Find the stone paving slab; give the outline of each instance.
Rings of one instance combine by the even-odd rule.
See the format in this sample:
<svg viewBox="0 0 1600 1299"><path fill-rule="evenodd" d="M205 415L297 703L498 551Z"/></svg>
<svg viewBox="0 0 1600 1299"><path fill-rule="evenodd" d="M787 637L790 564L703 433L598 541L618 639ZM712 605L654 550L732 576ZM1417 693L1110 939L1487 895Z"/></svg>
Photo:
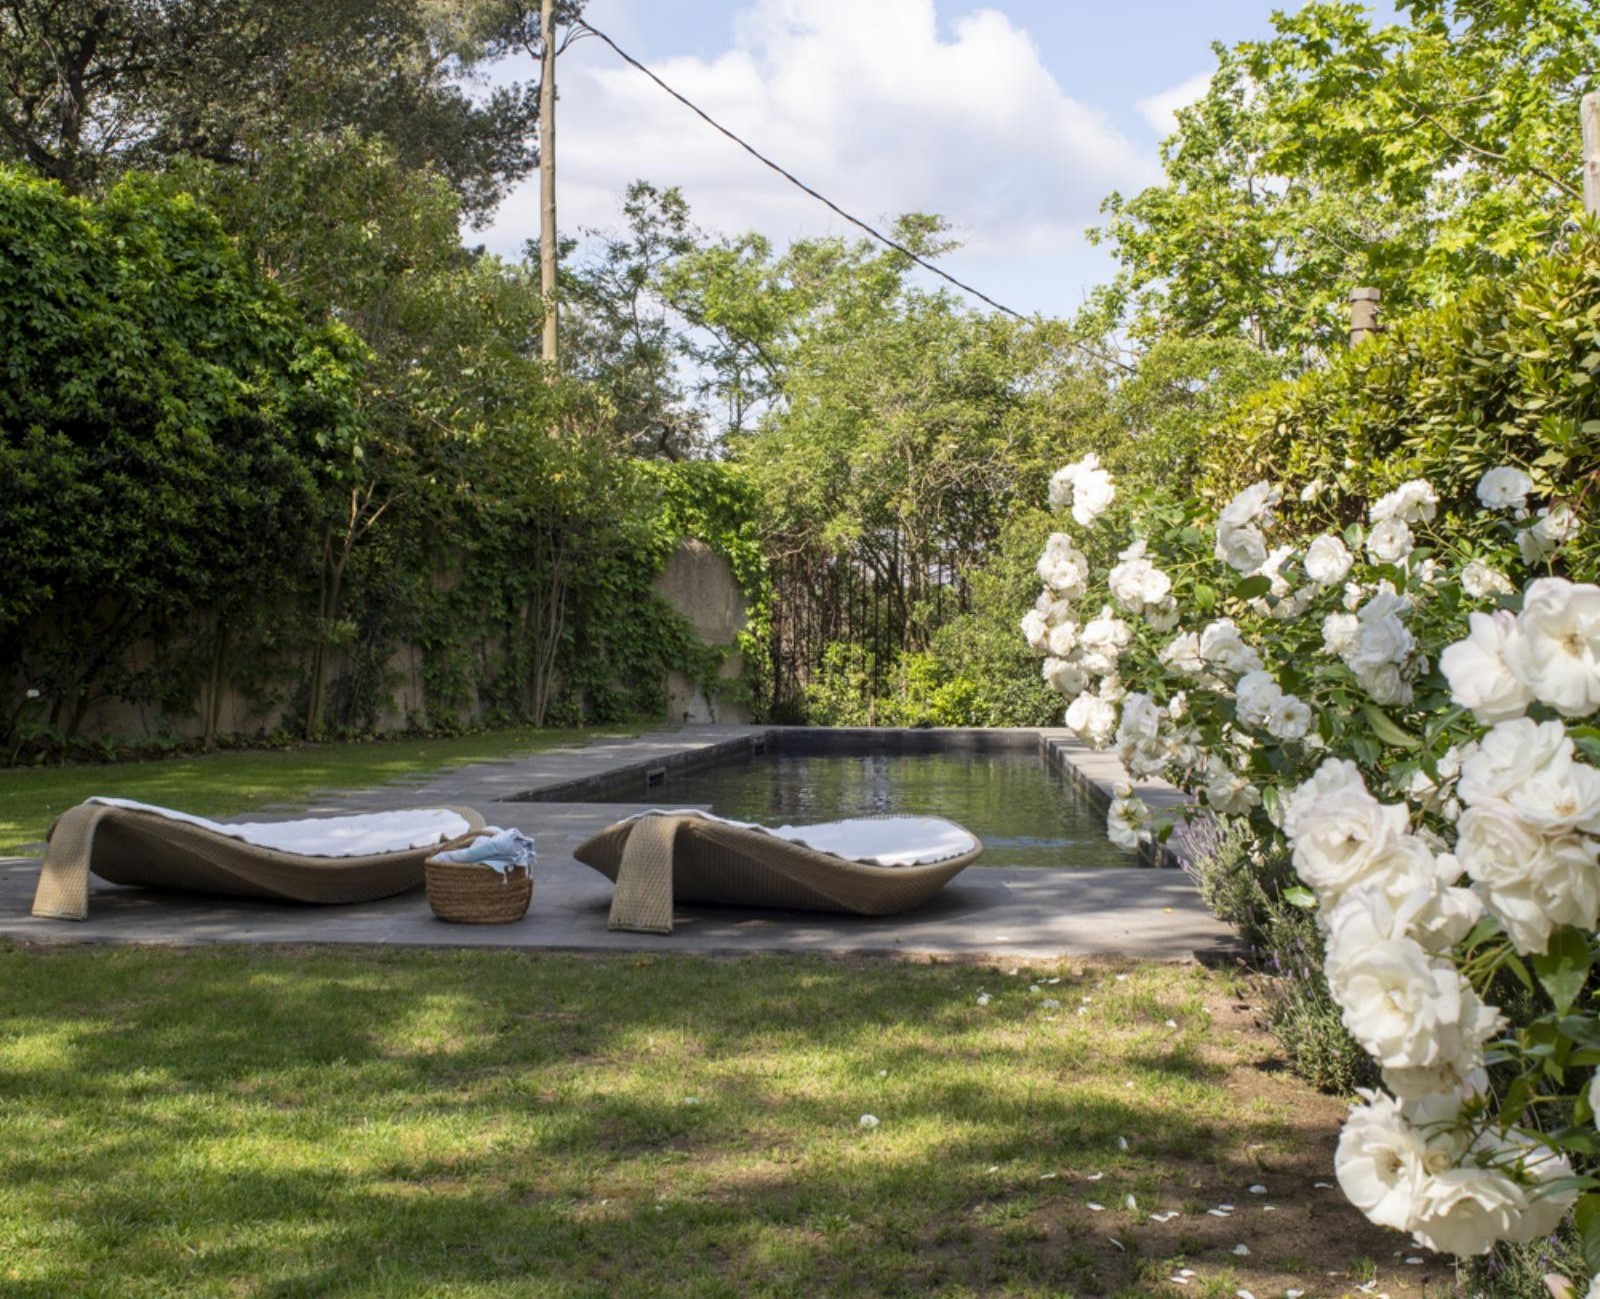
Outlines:
<svg viewBox="0 0 1600 1299"><path fill-rule="evenodd" d="M87 922L40 920L28 914L40 863L30 858L0 858L0 937L27 942L246 943L301 942L600 951L891 953L956 956L1009 955L1036 960L1068 956L1116 956L1169 960L1217 957L1237 950L1233 932L1210 915L1185 871L1169 869L1042 870L971 866L922 908L905 915L875 918L680 904L672 936L609 932L606 927L612 887L606 878L572 858L572 849L603 826L654 803L505 802L514 795L560 788L626 771L680 765L747 748L772 731L762 727L700 726L454 769L424 780L363 791L327 791L312 800L313 813L354 812L451 803L475 807L491 824L516 826L535 839L539 852L532 906L523 921L501 926L452 925L435 919L421 891L372 903L325 907L159 893L92 880ZM1060 731L1030 733L1065 754L1096 784L1123 777L1106 754L1089 754ZM305 809L250 813L252 820L305 815ZM1177 793L1141 786L1147 801L1166 802Z"/></svg>

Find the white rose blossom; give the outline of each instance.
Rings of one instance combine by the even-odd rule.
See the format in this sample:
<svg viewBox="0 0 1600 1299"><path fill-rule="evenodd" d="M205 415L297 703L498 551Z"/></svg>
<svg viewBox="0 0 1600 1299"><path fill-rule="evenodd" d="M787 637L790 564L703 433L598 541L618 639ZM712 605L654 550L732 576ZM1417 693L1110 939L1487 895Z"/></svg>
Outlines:
<svg viewBox="0 0 1600 1299"><path fill-rule="evenodd" d="M1145 543L1140 541L1120 554L1118 564L1110 570L1107 580L1113 598L1129 612L1138 615L1150 610L1162 611L1170 601L1172 586L1170 578L1145 557Z"/></svg>
<svg viewBox="0 0 1600 1299"><path fill-rule="evenodd" d="M1281 493L1265 481L1259 481L1239 492L1221 512L1218 519L1219 525L1238 527L1252 522L1268 514L1281 498Z"/></svg>
<svg viewBox="0 0 1600 1299"><path fill-rule="evenodd" d="M1340 538L1329 534L1324 534L1312 541L1305 554L1303 566L1308 578L1322 586L1335 586L1343 582L1348 574L1353 563L1353 557Z"/></svg>
<svg viewBox="0 0 1600 1299"><path fill-rule="evenodd" d="M1265 721L1266 728L1271 735L1279 740L1292 741L1305 738L1311 728L1313 717L1310 707L1296 696L1286 693L1280 695L1269 711Z"/></svg>
<svg viewBox="0 0 1600 1299"><path fill-rule="evenodd" d="M1057 624L1049 629L1045 638L1045 650L1054 657L1065 658L1072 656L1078 648L1081 630L1077 623L1068 619Z"/></svg>
<svg viewBox="0 0 1600 1299"><path fill-rule="evenodd" d="M1068 599L1075 599L1084 592L1089 570L1088 560L1074 545L1070 537L1056 532L1049 537L1036 567L1039 578L1052 591Z"/></svg>
<svg viewBox="0 0 1600 1299"><path fill-rule="evenodd" d="M1437 1252L1467 1255L1487 1253L1497 1240L1511 1238L1528 1201L1525 1192L1510 1176L1495 1169L1469 1166L1451 1169L1427 1180L1421 1188L1410 1231L1421 1244Z"/></svg>
<svg viewBox="0 0 1600 1299"><path fill-rule="evenodd" d="M1281 574L1281 567L1294 556L1294 549L1286 545L1273 548L1259 567L1258 574L1267 577L1270 583L1269 593L1275 600L1281 600L1289 596L1293 587Z"/></svg>
<svg viewBox="0 0 1600 1299"><path fill-rule="evenodd" d="M1065 725L1087 744L1096 749L1103 749L1109 745L1116 727L1116 708L1094 692L1084 691L1075 697L1067 708L1064 718Z"/></svg>
<svg viewBox="0 0 1600 1299"><path fill-rule="evenodd" d="M1176 637L1159 651L1158 660L1173 671L1187 676L1198 677L1206 670L1200 647L1200 638L1196 633L1186 632Z"/></svg>
<svg viewBox="0 0 1600 1299"><path fill-rule="evenodd" d="M1225 815L1246 815L1262 801L1260 791L1244 777L1235 771L1221 755L1213 753L1206 762L1204 790L1208 805L1213 811Z"/></svg>
<svg viewBox="0 0 1600 1299"><path fill-rule="evenodd" d="M1309 804L1296 807L1292 831L1286 819L1286 830L1293 838L1292 862L1301 880L1330 903L1345 890L1377 872L1408 828L1405 806L1382 804L1357 783L1314 795Z"/></svg>
<svg viewBox="0 0 1600 1299"><path fill-rule="evenodd" d="M1141 843L1151 838L1149 807L1135 795L1131 786L1125 783L1117 786L1107 815L1107 834L1112 843L1125 851L1136 851Z"/></svg>
<svg viewBox="0 0 1600 1299"><path fill-rule="evenodd" d="M1057 657L1047 657L1043 662L1042 677L1047 684L1064 696L1074 696L1087 689L1090 679L1080 663Z"/></svg>
<svg viewBox="0 0 1600 1299"><path fill-rule="evenodd" d="M1085 624L1081 629L1079 641L1083 666L1091 675L1102 676L1115 672L1122 651L1132 642L1132 630L1128 624L1115 617L1110 607L1105 606L1098 617Z"/></svg>
<svg viewBox="0 0 1600 1299"><path fill-rule="evenodd" d="M1498 1010L1482 1003L1450 959L1433 955L1410 937L1385 938L1368 909L1348 909L1342 924L1328 934L1326 969L1330 991L1340 1006L1347 1030L1383 1066L1386 1084L1403 1096L1420 1096L1441 1090L1439 1082L1457 1084L1483 1063L1483 1044L1506 1024Z"/></svg>
<svg viewBox="0 0 1600 1299"><path fill-rule="evenodd" d="M1485 473L1477 485L1476 494L1484 508L1493 510L1526 511L1527 497L1533 486L1532 480L1526 473L1512 466L1500 466Z"/></svg>
<svg viewBox="0 0 1600 1299"><path fill-rule="evenodd" d="M1271 710L1282 696L1282 691L1270 674L1263 670L1258 669L1242 675L1236 685L1236 716L1241 724L1252 727L1260 727L1264 725Z"/></svg>
<svg viewBox="0 0 1600 1299"><path fill-rule="evenodd" d="M1244 642L1235 624L1229 619L1219 619L1207 625L1202 631L1199 644L1201 656L1204 661L1236 675L1241 675L1262 668L1262 662L1258 653Z"/></svg>
<svg viewBox="0 0 1600 1299"><path fill-rule="evenodd" d="M1090 527L1110 505L1116 493L1110 473L1100 467L1097 455L1091 452L1078 461L1059 470L1051 478L1048 490L1049 504L1057 509L1070 504L1073 517L1083 527Z"/></svg>
<svg viewBox="0 0 1600 1299"><path fill-rule="evenodd" d="M1438 496L1434 488L1424 480L1410 480L1380 498L1370 509L1369 518L1375 523L1390 519L1397 519L1407 524L1433 521L1437 514Z"/></svg>
<svg viewBox="0 0 1600 1299"><path fill-rule="evenodd" d="M1355 613L1333 612L1325 617L1322 629L1324 648L1331 654L1342 659L1356 652L1360 623Z"/></svg>
<svg viewBox="0 0 1600 1299"><path fill-rule="evenodd" d="M1525 593L1522 611L1516 618L1516 635L1507 639L1501 651L1508 668L1538 699L1568 717L1584 717L1600 709L1600 587L1590 584L1576 584L1560 578L1543 578L1532 582Z"/></svg>
<svg viewBox="0 0 1600 1299"><path fill-rule="evenodd" d="M1505 660L1504 652L1507 642L1516 636L1516 619L1504 610L1492 613L1474 612L1469 614L1469 633L1467 638L1447 646L1440 655L1439 666L1450 686L1452 701L1471 710L1480 723L1489 724L1522 716L1533 701L1533 692L1511 670Z"/></svg>
<svg viewBox="0 0 1600 1299"><path fill-rule="evenodd" d="M1047 649L1049 628L1043 613L1036 609L1028 611L1020 621L1020 629L1029 647L1037 652L1043 652Z"/></svg>
<svg viewBox="0 0 1600 1299"><path fill-rule="evenodd" d="M1241 574L1253 574L1266 562L1268 552L1264 536L1258 528L1248 524L1237 526L1219 525L1214 551L1216 558Z"/></svg>
<svg viewBox="0 0 1600 1299"><path fill-rule="evenodd" d="M1414 539L1410 529L1404 520L1398 517L1389 517L1375 523L1368 534L1366 541L1366 551L1375 563L1397 563L1409 555L1414 547Z"/></svg>
<svg viewBox="0 0 1600 1299"><path fill-rule="evenodd" d="M1475 559L1466 564L1461 573L1461 586L1468 596L1474 599L1483 599L1500 594L1513 594L1515 589L1508 578L1482 561Z"/></svg>
<svg viewBox="0 0 1600 1299"><path fill-rule="evenodd" d="M1124 697L1121 716L1115 736L1119 759L1130 774L1137 778L1158 777L1164 772L1168 758L1167 746L1163 738L1163 726L1167 716L1149 695L1137 692L1130 692Z"/></svg>

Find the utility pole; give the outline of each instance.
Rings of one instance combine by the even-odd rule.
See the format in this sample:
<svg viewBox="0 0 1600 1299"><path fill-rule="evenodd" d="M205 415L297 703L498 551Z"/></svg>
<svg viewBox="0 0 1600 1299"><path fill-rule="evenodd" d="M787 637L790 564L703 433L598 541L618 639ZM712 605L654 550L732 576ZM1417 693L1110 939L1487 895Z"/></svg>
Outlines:
<svg viewBox="0 0 1600 1299"><path fill-rule="evenodd" d="M1353 348L1373 337L1379 330L1378 318L1381 295L1378 289L1370 287L1357 287L1352 290L1349 297L1350 329L1349 343Z"/></svg>
<svg viewBox="0 0 1600 1299"><path fill-rule="evenodd" d="M540 229L540 271L544 316L541 359L553 368L558 364L557 345L558 309L556 283L557 228L556 219L555 158L556 154L555 95L556 44L554 29L554 0L541 0L540 24L541 70L539 117L541 222Z"/></svg>
<svg viewBox="0 0 1600 1299"><path fill-rule="evenodd" d="M1583 195L1586 214L1593 216L1600 212L1600 95L1592 92L1583 95L1580 106L1583 158Z"/></svg>

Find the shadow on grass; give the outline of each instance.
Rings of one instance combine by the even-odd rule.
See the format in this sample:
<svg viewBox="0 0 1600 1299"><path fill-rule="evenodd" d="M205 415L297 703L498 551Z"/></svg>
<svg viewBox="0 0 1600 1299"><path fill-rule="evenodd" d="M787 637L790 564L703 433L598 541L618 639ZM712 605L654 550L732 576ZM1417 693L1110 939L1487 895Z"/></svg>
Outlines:
<svg viewBox="0 0 1600 1299"><path fill-rule="evenodd" d="M1049 1029L1015 983L983 1010L972 994L994 971L781 958L736 962L623 957L603 961L503 953L345 953L0 949L7 1000L0 1022L0 1152L6 1168L0 1227L15 1252L0 1268L6 1295L684 1295L1139 1293L1138 1257L1083 1249L1071 1230L1040 1227L1040 1210L1085 1197L1071 1176L1093 1168L1130 1182L1210 1147L1226 1106L1216 1071L1187 1048L1134 1058L1077 1024ZM1288 1136L1293 1127L1255 1118L1250 1136ZM1064 976L1056 993L1074 996L1093 976ZM1148 1086L1125 1089L1128 1070L1151 1074ZM1164 1095L1162 1077L1184 1086L1181 1104Z"/></svg>

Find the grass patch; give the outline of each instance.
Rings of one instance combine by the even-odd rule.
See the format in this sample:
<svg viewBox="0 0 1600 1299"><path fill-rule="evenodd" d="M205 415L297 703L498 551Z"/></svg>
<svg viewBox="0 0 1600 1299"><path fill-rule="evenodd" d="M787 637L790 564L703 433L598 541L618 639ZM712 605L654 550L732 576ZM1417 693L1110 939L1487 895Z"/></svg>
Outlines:
<svg viewBox="0 0 1600 1299"><path fill-rule="evenodd" d="M1224 1009L1235 989L1220 975L1190 966L1003 968L790 958L725 961L674 957L303 949L0 948L0 1241L0 1290L8 1296L482 1296L1145 1295L1284 1291L1281 1257L1313 1270L1307 1296L1343 1293L1328 1270L1391 1244L1325 1191L1313 1191L1340 1106L1258 1068L1271 1044ZM1246 1187L1271 1182L1275 1212L1256 1211ZM1223 1196L1240 1207L1227 1221L1204 1213ZM1204 1284L1168 1284L1180 1265ZM1384 1279L1393 1295L1429 1293Z"/></svg>
<svg viewBox="0 0 1600 1299"><path fill-rule="evenodd" d="M596 739L639 734L637 729L599 728L560 730L523 727L448 738L421 738L305 744L282 750L247 750L179 758L106 765L18 768L0 771L0 853L14 853L43 840L53 818L92 795L128 797L206 816L236 815L272 803L304 804L320 788L365 789L459 765L518 756Z"/></svg>

